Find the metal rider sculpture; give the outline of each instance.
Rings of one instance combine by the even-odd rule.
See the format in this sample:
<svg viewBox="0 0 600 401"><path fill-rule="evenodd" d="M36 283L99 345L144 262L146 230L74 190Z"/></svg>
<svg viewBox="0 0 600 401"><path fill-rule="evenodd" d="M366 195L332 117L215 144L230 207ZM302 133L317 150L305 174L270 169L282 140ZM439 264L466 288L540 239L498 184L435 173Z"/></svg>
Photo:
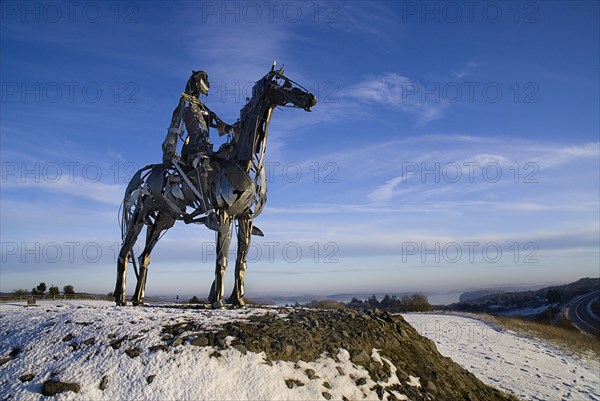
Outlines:
<svg viewBox="0 0 600 401"><path fill-rule="evenodd" d="M306 89L283 75L283 67L276 71L274 67L255 84L252 90L252 96L241 110L239 119L233 126L228 126L214 116L219 132L233 131L228 141L216 152L209 157L203 157L203 151L191 152L182 163L174 156L169 164L151 164L137 171L126 189L122 207L122 243L117 262L117 277L114 297L117 305L126 305L126 272L128 261L132 261L137 280L136 289L131 300L134 305L143 303L144 293L151 253L162 234L180 220L190 223L207 223L209 209L214 207L216 224L208 223L209 227L217 230L216 259L215 277L210 290L209 300L214 308L223 307L224 279L233 223L237 220L237 256L235 270L235 285L228 302L237 307L244 306L244 276L246 268L246 259L251 235L262 235L261 231L253 225L253 220L261 213L266 201L267 192L264 160L269 126L273 110L279 106L301 108L307 111L316 104L316 98ZM144 225L147 226L145 245L137 261L133 253L133 248ZM206 182L206 197L203 192L202 179ZM181 133L170 129L165 144L172 131L176 136ZM189 141L191 134L186 120ZM181 157L186 153L185 146ZM205 204L207 197L210 205Z"/></svg>
<svg viewBox="0 0 600 401"><path fill-rule="evenodd" d="M208 174L211 170L208 158L212 155L212 146L210 142L209 127L217 128L220 136L231 132L233 127L225 123L201 101L200 94L207 96L210 85L206 71L193 71L180 98L178 105L174 110L170 126L166 137L162 145L163 153L163 163L166 167L170 167L176 154L177 141L180 136L183 141L183 146L180 160L188 177L201 194L202 210L208 212L205 224L213 230L218 230L218 223L216 219L214 208L208 195ZM183 193L175 192L173 196L183 199ZM187 130L189 136L182 138L185 131L182 127L182 122ZM193 169L197 169L196 174L189 174ZM178 167L180 163L174 163L173 166Z"/></svg>

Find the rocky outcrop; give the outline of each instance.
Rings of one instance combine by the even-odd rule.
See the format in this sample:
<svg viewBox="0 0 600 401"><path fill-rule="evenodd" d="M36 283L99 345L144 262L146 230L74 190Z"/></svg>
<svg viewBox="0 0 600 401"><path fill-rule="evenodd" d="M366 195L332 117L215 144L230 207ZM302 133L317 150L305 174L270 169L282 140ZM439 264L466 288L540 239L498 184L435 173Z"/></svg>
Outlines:
<svg viewBox="0 0 600 401"><path fill-rule="evenodd" d="M387 380L390 375L390 366L373 357L372 350L377 349L379 355L392 363L400 382L390 386L374 388L380 399L395 399L394 393L406 394L411 400L467 400L488 401L515 400L515 398L486 385L469 372L438 352L432 341L420 335L401 316L377 311L364 313L351 310L328 310L294 309L287 314L271 313L250 317L247 321L227 323L216 331L205 332L191 321L163 327L163 338L167 338L171 345L186 342L191 345L221 348L233 347L242 352L264 352L269 361L316 361L324 352L334 358L341 348L347 350L353 363L364 367L376 383ZM291 388L299 384L292 381L285 383Z"/></svg>

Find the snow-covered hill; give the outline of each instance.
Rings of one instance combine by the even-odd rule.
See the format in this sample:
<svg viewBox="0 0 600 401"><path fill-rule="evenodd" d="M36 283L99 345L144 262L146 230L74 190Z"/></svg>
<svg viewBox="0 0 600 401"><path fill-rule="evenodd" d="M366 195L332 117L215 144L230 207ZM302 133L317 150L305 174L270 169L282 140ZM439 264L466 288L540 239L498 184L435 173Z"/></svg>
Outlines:
<svg viewBox="0 0 600 401"><path fill-rule="evenodd" d="M404 318L423 335L434 341L439 351L473 373L484 382L526 400L600 400L600 361L594 360L592 356L588 359L569 354L541 341L523 337L509 331L500 331L483 322L472 318L449 315L425 314L404 314Z"/></svg>
<svg viewBox="0 0 600 401"><path fill-rule="evenodd" d="M487 400L509 400L505 395L489 387L448 359L441 356L430 341L422 337L400 317L382 313L364 313L353 311L318 311L277 308L251 308L243 310L217 310L179 309L171 307L114 307L110 302L92 301L41 301L37 307L24 307L23 303L0 304L0 400L36 400L47 399L41 393L53 389L46 382L71 389L53 397L59 400L99 400L132 399L159 400L243 399L314 400L321 399L376 400L380 399L441 400L466 399ZM530 399L559 400L569 388L571 399L597 400L592 390L598 381L590 368L544 345L527 344L511 334L502 333L495 342L466 342L441 340L439 347L485 381ZM426 335L429 327L435 327L436 317L429 315L411 315L407 318ZM440 321L446 329L475 323L455 317ZM536 365L545 363L557 358L556 367ZM518 359L518 353L528 361Z"/></svg>

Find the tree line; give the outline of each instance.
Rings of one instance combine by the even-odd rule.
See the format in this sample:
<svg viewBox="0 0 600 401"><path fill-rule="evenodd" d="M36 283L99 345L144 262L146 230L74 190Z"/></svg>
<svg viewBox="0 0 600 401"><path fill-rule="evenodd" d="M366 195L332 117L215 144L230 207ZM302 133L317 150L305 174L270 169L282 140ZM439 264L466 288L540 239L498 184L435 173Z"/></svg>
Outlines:
<svg viewBox="0 0 600 401"><path fill-rule="evenodd" d="M14 295L19 296L31 295L34 296L36 295L41 296L45 295L46 290L48 290L49 295L59 295L60 291L59 287L52 284L49 289L45 282L40 282L37 286L33 287L31 291L29 291L22 289L13 290ZM63 288L63 294L68 295L75 294L73 285L65 285Z"/></svg>
<svg viewBox="0 0 600 401"><path fill-rule="evenodd" d="M410 295L404 295L399 298L395 295L386 295L379 301L375 295L373 295L363 301L353 297L350 302L346 304L349 308L362 310L367 309L378 309L396 313L405 312L422 312L431 311L432 307L428 300L427 296L421 293L417 293Z"/></svg>

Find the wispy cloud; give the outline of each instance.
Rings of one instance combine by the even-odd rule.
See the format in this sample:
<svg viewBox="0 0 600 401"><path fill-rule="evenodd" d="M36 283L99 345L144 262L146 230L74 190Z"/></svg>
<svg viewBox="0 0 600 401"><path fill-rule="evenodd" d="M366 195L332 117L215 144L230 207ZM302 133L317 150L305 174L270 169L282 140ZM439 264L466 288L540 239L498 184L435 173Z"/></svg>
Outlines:
<svg viewBox="0 0 600 401"><path fill-rule="evenodd" d="M600 161L600 143L593 143L566 146L559 144L536 143L529 141L515 141L499 142L494 145L492 154L489 144L475 140L471 137L448 136L439 138L437 144L431 144L427 152L423 153L420 146L409 146L403 141L396 144L388 143L384 151L390 154L404 152L399 166L388 171L397 175L386 178L369 193L368 198L375 204L384 204L401 197L406 200L406 195L420 196L422 200L434 198L463 195L501 190L512 185L520 184L524 195L524 184L539 184L536 189L541 190L547 188L553 180L561 176L577 173L576 167L560 172L554 172L554 168L578 161L583 165ZM390 167L383 163L380 173L385 176L384 169ZM456 174L460 174L460 178L455 183ZM438 152L441 147L445 152ZM424 143L428 140L424 139L420 142Z"/></svg>
<svg viewBox="0 0 600 401"><path fill-rule="evenodd" d="M91 181L87 181L83 179L71 180L69 176L63 175L57 179L51 178L11 181L3 182L3 190L8 191L21 191L31 189L38 191L42 195L47 192L62 194L72 197L90 200L116 206L120 205L125 191L125 184L113 184Z"/></svg>
<svg viewBox="0 0 600 401"><path fill-rule="evenodd" d="M477 63L473 61L469 61L466 65L458 69L454 70L451 71L452 75L455 79L462 79L470 75L473 69L475 69L478 65Z"/></svg>
<svg viewBox="0 0 600 401"><path fill-rule="evenodd" d="M427 98L423 99L421 85L407 77L394 73L384 73L386 74L377 75L366 78L359 83L344 90L342 94L350 98L366 104L383 105L416 115L421 123L427 123L437 119L441 118L444 112L450 105L447 101L440 99L428 100Z"/></svg>

